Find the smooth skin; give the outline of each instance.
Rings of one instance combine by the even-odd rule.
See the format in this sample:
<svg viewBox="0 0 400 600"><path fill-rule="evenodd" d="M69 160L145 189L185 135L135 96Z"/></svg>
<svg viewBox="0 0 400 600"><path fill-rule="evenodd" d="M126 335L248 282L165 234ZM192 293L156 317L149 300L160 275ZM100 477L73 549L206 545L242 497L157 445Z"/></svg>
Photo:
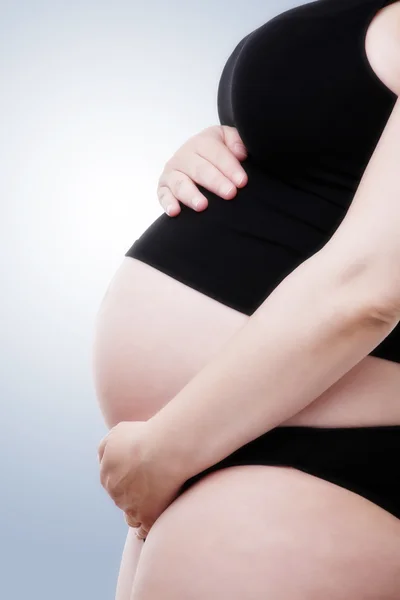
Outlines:
<svg viewBox="0 0 400 600"><path fill-rule="evenodd" d="M150 533L140 559L131 600L144 600L148 598L206 598L214 596L221 598L264 598L267 590L271 599L286 598L310 600L321 596L334 599L353 597L363 599L369 598L396 599L399 582L399 548L398 521L380 509L346 491L321 481L288 469L277 469L247 466L228 470L209 476L172 504L159 518ZM384 269L389 286L380 288L382 294L378 310L386 321L399 313L397 283L394 268L398 256L397 237L387 236L372 243L379 257L371 257L373 268L369 273L377 273L376 268ZM391 193L391 185L396 186L396 182L383 177L384 192L379 194L379 206L371 234L383 227L396 233L396 222L382 222L382 197L386 199L385 209L393 211L391 218L398 216L398 203ZM360 223L361 241L367 230L376 191L374 187L374 169L359 200L354 218L364 216ZM232 528L235 513L242 516L244 504L249 509L250 523L239 534ZM383 156L400 156L396 138L389 135L385 141ZM380 165L378 156L375 162L375 180L381 166L383 175L393 173L391 160ZM329 552L336 534L343 542L340 554ZM225 579L221 556L232 558L230 565L232 572ZM385 37L390 33L382 17L376 20L375 36L382 26ZM380 539L387 551L368 553L368 541L373 548ZM165 556L171 534L175 541L173 557ZM399 15L394 5L383 10L393 18ZM384 54L384 46L379 46L375 67ZM349 225L341 229L342 240L350 235ZM197 527L199 513L192 509L202 507L201 528ZM189 553L192 538L196 540L196 552ZM256 501L262 488L265 494L260 505ZM396 54L396 82L397 78L400 53ZM385 259L379 254L380 244L384 245ZM219 551L213 554L212 537ZM179 525L183 518L186 526L184 530ZM336 523L332 516L336 514L341 517ZM292 577L287 577L287 568L291 569ZM280 502L273 501L277 492ZM221 501L216 509L215 498ZM362 538L361 531L366 531L366 538ZM350 542L357 539L357 548ZM343 513L340 509L342 505L347 507ZM264 522L269 527L263 532Z"/></svg>
<svg viewBox="0 0 400 600"><path fill-rule="evenodd" d="M109 427L127 419L138 420L148 418L179 392L248 320L248 316L230 310L143 263L125 258L114 280L101 313L97 352L98 389ZM211 551L199 554L199 561L205 565L200 573L178 557L170 575L176 579L187 574L187 583L203 578L209 561L223 561L226 568L240 576L241 551L253 544L256 550L258 537L254 532L265 514L237 493L242 488L248 489L254 498L265 497L267 485L273 493L266 508L273 514L284 499L279 496L281 469L260 467L269 471L268 480L246 466L237 476L234 489L225 478L221 487L205 488L203 493L182 496L188 502L187 511L194 516L190 529L181 502L179 511L172 513L167 509L153 527L143 547L149 549L151 539L160 551L154 566L152 555L147 573L158 571L167 557L174 557L180 548L186 557L197 555L203 539ZM310 537L302 538L304 553L311 562L317 557L323 569L327 557L311 536L317 519L323 520L327 547L332 553L331 560L339 560L347 540L340 528L335 535L337 521L363 523L363 527L354 527L351 531L353 546L360 546L358 561L369 560L370 572L376 580L380 566L373 563L377 556L385 556L386 548L391 548L393 560L399 559L394 552L399 543L399 521L393 517L389 526L383 527L382 522L387 520L387 513L377 507L371 512L369 503L345 490L329 484L314 486L316 480L306 476L301 489L294 487L296 471L288 473L291 503L285 504L287 529L283 528L285 520L275 521L277 529L286 539L290 549L292 514L301 520L310 532ZM310 406L290 420L292 425L338 426L400 423L398 392L400 385L400 369L397 363L368 356ZM126 551L130 558L122 563L118 586L118 600L129 600L136 569L144 565L142 553L137 563L137 551L143 543L134 539L134 529L129 529ZM313 495L319 501L319 510L305 513L304 505L298 505L300 490L305 499ZM234 532L238 549L235 566L227 547ZM230 489L230 500L224 511L226 521L219 519L218 507L223 508L226 496L222 489L226 486ZM156 533L168 515L170 528L161 542ZM264 551L263 556L266 561L274 560L274 554ZM210 513L204 519L205 492ZM364 576L361 568L353 577ZM230 468L224 475L234 476ZM247 539L249 522L253 523Z"/></svg>
<svg viewBox="0 0 400 600"><path fill-rule="evenodd" d="M227 126L215 126L207 127L202 133L193 136L182 145L166 163L158 182L157 192L160 203L166 213L172 217L177 216L181 211L179 202L199 212L205 210L208 205L208 200L200 191L196 184L200 185L225 199L231 199L235 197L238 187L244 187L247 182L247 174L239 163L247 157L247 151L236 128Z"/></svg>

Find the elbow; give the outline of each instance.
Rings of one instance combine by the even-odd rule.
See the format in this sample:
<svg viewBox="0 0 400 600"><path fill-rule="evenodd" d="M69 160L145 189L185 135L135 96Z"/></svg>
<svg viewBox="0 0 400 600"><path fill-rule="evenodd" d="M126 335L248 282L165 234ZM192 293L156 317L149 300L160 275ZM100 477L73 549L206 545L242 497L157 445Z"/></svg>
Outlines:
<svg viewBox="0 0 400 600"><path fill-rule="evenodd" d="M387 324L392 325L400 321L400 281L399 276L394 273L399 270L387 264L382 265L370 265L366 268L362 278L358 283L360 300L361 304L367 310L367 314L372 320L382 321Z"/></svg>
<svg viewBox="0 0 400 600"><path fill-rule="evenodd" d="M382 323L394 326L400 319L400 271L395 261L371 260L364 257L347 257L345 261L338 261L337 254L334 258L330 252L330 258L325 257L325 265L330 264L329 271L334 288L342 300L344 306L359 320L366 320L373 323Z"/></svg>
<svg viewBox="0 0 400 600"><path fill-rule="evenodd" d="M385 294L385 289L378 293L370 293L369 303L368 307L369 311L368 313L371 319L395 326L400 320L400 296L392 295L389 290Z"/></svg>
<svg viewBox="0 0 400 600"><path fill-rule="evenodd" d="M372 269L366 271L363 276L358 279L348 283L347 292L353 297L356 308L361 316L365 316L368 321L393 325L400 321L400 291L387 279L381 277L383 276Z"/></svg>

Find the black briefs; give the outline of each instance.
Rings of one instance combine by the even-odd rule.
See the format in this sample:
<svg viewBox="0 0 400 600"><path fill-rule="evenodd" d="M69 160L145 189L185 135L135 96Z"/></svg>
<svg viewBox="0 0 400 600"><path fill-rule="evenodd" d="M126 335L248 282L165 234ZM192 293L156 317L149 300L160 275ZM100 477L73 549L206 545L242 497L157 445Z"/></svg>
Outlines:
<svg viewBox="0 0 400 600"><path fill-rule="evenodd" d="M245 314L252 315L284 278L329 241L346 215L373 152L398 98L375 74L366 56L365 37L369 25L380 10L396 0L315 0L285 11L250 32L234 47L222 71L217 94L218 114L221 125L236 127L248 151L247 159L242 162L249 181L229 202L199 185L199 190L209 200L208 208L198 213L182 204L180 214L172 218L163 213L134 243L125 255L146 263L221 303ZM182 488L182 492L208 472L234 465L257 464L293 467L351 490L400 518L400 493L397 478L400 453L400 425L348 428L278 427L242 447L220 462L187 481ZM399 324L369 355L400 363L400 328Z"/></svg>
<svg viewBox="0 0 400 600"><path fill-rule="evenodd" d="M246 465L267 465L292 467L348 489L362 496L396 516L400 519L400 482L398 462L400 455L400 426L343 427L337 428L298 426L284 427L275 428L243 446L221 461L186 481L180 490L180 494L208 473L231 466Z"/></svg>

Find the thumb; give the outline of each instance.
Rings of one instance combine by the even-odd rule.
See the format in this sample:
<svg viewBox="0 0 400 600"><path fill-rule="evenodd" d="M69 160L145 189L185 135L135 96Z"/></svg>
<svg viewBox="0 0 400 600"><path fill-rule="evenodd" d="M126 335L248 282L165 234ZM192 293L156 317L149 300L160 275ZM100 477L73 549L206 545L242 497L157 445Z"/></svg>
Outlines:
<svg viewBox="0 0 400 600"><path fill-rule="evenodd" d="M226 145L235 155L239 159L243 160L247 155L247 150L240 136L238 131L235 127L225 126L221 126L223 133L224 137L224 141Z"/></svg>

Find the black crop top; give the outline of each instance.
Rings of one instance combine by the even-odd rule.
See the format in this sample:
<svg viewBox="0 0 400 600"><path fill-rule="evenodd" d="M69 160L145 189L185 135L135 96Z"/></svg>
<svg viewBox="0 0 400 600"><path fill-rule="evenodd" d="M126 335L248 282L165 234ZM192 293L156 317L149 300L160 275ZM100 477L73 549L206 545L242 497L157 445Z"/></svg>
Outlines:
<svg viewBox="0 0 400 600"><path fill-rule="evenodd" d="M198 213L182 204L180 215L170 218L164 213L137 239L125 255L142 261L235 310L251 315L282 280L302 262L322 248L333 234L344 217L397 98L377 77L369 64L365 51L365 35L369 24L378 11L396 0L316 0L281 13L243 38L234 49L223 68L218 89L218 112L221 125L236 126L248 150L248 157L241 163L248 176L248 184L231 200L225 200L198 185L210 204L205 211ZM400 325L369 354L400 363Z"/></svg>

